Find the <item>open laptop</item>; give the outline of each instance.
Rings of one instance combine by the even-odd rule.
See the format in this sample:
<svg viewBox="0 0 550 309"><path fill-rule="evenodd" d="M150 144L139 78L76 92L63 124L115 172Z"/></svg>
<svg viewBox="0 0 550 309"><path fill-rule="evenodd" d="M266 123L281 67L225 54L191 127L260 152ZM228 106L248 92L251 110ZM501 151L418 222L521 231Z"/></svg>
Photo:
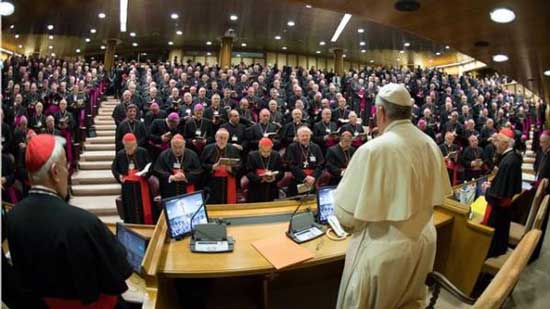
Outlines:
<svg viewBox="0 0 550 309"><path fill-rule="evenodd" d="M171 238L178 240L192 233L195 226L199 224L203 224L208 223L208 217L206 208L204 202L202 191L197 191L190 193L168 198L162 200L162 204L166 218L169 233Z"/></svg>
<svg viewBox="0 0 550 309"><path fill-rule="evenodd" d="M128 288L128 290L122 294L123 299L128 302L137 303L143 303L146 294L145 282L141 276L141 265L146 252L149 240L141 235L131 230L122 223L116 223L116 239L126 248L128 261L134 272L126 281Z"/></svg>

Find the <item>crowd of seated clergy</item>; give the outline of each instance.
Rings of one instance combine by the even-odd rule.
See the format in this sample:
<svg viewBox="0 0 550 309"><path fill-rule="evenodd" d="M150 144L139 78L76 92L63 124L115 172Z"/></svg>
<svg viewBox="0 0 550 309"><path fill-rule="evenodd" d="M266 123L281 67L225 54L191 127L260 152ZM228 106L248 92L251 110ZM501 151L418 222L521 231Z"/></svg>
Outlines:
<svg viewBox="0 0 550 309"><path fill-rule="evenodd" d="M158 181L160 194L162 198L206 188L210 193L209 203L227 203L267 201L314 190L321 185L337 185L355 150L377 135L374 101L378 88L390 82L404 83L414 101L411 121L438 143L446 161L451 181L455 184L490 172L494 165L494 148L490 139L500 128L511 127L518 135L527 134L530 127L544 121L543 104L512 94L505 89L506 77L495 75L479 79L469 75L456 76L434 69L413 69L376 66L348 71L341 79L326 71L284 66L238 65L227 68L189 61L185 63L118 61L110 73L106 74L101 63L94 61L90 63L52 58L14 57L7 58L3 67L2 120L2 154L10 164L2 173L3 191L11 191L3 198L13 201L25 195L28 185L23 157L26 142L33 134L56 134L74 142L79 128L88 125L84 116L92 109L91 94L109 92L121 99L111 114L117 126L115 141L117 154L112 167L114 177L123 185L122 196L126 208L155 198L153 192L141 178L155 177ZM70 142L65 144L69 162L74 161L73 150ZM146 173L136 178L135 173L142 170L148 163L152 164ZM141 198L134 194L139 185ZM135 222L143 223L143 217Z"/></svg>

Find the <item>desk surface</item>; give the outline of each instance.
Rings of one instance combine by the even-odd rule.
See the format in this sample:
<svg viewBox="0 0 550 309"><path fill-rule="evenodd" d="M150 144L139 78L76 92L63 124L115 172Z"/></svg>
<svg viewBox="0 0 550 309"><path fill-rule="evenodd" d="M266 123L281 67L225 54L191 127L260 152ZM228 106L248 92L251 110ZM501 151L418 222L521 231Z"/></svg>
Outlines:
<svg viewBox="0 0 550 309"><path fill-rule="evenodd" d="M170 277L223 277L271 273L276 269L252 247L251 242L270 237L278 233L284 234L288 227L287 221L274 223L228 226L228 232L235 240L234 252L230 253L209 254L205 253L192 253L189 248L189 237L179 241L171 240L163 246L163 251L159 262L158 275ZM301 245L314 254L314 258L301 264L290 267L289 269L312 266L343 259L349 242L349 238L343 241L333 241L324 236ZM294 211L296 204L289 206L282 204L276 207L272 205L264 207L255 206L248 208L225 206L225 209L219 206L208 206L209 217L221 217L228 218L238 216L252 216L262 214L273 214L288 213ZM453 217L435 209L434 214L434 222L437 228L452 223ZM315 208L314 204L308 206Z"/></svg>

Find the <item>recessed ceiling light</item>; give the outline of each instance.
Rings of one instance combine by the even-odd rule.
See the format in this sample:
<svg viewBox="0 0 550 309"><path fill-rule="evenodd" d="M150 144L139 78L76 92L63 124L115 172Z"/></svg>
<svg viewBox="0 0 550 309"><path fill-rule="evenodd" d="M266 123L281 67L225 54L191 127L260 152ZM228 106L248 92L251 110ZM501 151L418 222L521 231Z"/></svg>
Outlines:
<svg viewBox="0 0 550 309"><path fill-rule="evenodd" d="M436 52L435 55L438 56L442 54L440 52Z"/></svg>
<svg viewBox="0 0 550 309"><path fill-rule="evenodd" d="M23 45L18 45L18 48L21 48L19 49L23 48Z"/></svg>
<svg viewBox="0 0 550 309"><path fill-rule="evenodd" d="M492 58L494 62L504 62L508 60L510 58L506 55L502 54L496 54L498 55L494 55Z"/></svg>
<svg viewBox="0 0 550 309"><path fill-rule="evenodd" d="M404 45L406 47L410 47L411 44L409 42L405 42Z"/></svg>
<svg viewBox="0 0 550 309"><path fill-rule="evenodd" d="M53 40L54 38L54 36L53 35L49 35L48 38L49 40Z"/></svg>
<svg viewBox="0 0 550 309"><path fill-rule="evenodd" d="M402 54L406 51L403 50L401 50L400 53Z"/></svg>
<svg viewBox="0 0 550 309"><path fill-rule="evenodd" d="M358 31L356 32L360 33L364 33L364 29L362 28L360 28L356 30Z"/></svg>
<svg viewBox="0 0 550 309"><path fill-rule="evenodd" d="M207 41L206 44L207 45L212 45L212 42L211 41Z"/></svg>
<svg viewBox="0 0 550 309"><path fill-rule="evenodd" d="M168 45L170 45L170 46L174 44L171 40L170 42L169 40Z"/></svg>
<svg viewBox="0 0 550 309"><path fill-rule="evenodd" d="M367 50L363 49L362 48L361 53L366 53L366 51Z"/></svg>
<svg viewBox="0 0 550 309"><path fill-rule="evenodd" d="M90 38L85 38L85 42L87 42L87 43L91 41Z"/></svg>
<svg viewBox="0 0 550 309"><path fill-rule="evenodd" d="M550 78L550 69L545 71L544 72L543 74L546 76L549 76Z"/></svg>
<svg viewBox="0 0 550 309"><path fill-rule="evenodd" d="M237 54L236 57L241 57L241 55L239 54Z"/></svg>
<svg viewBox="0 0 550 309"><path fill-rule="evenodd" d="M48 31L49 30L53 30L54 28L54 26L50 24L50 25L47 26Z"/></svg>
<svg viewBox="0 0 550 309"><path fill-rule="evenodd" d="M312 6L308 4L309 5L305 5L306 8L311 9L312 7Z"/></svg>
<svg viewBox="0 0 550 309"><path fill-rule="evenodd" d="M19 34L15 34L14 38L15 36L15 39L17 39L19 38Z"/></svg>
<svg viewBox="0 0 550 309"><path fill-rule="evenodd" d="M179 15L176 13L171 13L170 17L172 18L170 19L174 19L174 20L179 18Z"/></svg>
<svg viewBox="0 0 550 309"><path fill-rule="evenodd" d="M51 57L55 57L57 55L55 53L51 53Z"/></svg>
<svg viewBox="0 0 550 309"><path fill-rule="evenodd" d="M183 32L181 30L177 30L176 33L176 34L181 36L182 34L183 36Z"/></svg>
<svg viewBox="0 0 550 309"><path fill-rule="evenodd" d="M100 48L101 50L105 50L107 48L103 45L101 45Z"/></svg>
<svg viewBox="0 0 550 309"><path fill-rule="evenodd" d="M238 16L233 14L233 15L230 16L230 20L234 21L238 20Z"/></svg>
<svg viewBox="0 0 550 309"><path fill-rule="evenodd" d="M318 50L317 49L316 53L319 54L322 52Z"/></svg>
<svg viewBox="0 0 550 309"><path fill-rule="evenodd" d="M242 48L243 47L246 47L248 45L245 43L241 43Z"/></svg>
<svg viewBox="0 0 550 309"><path fill-rule="evenodd" d="M281 40L281 36L278 35L273 38L276 40Z"/></svg>
<svg viewBox="0 0 550 309"><path fill-rule="evenodd" d="M15 28L15 25L11 24L13 25L9 25L11 26L8 28L13 29Z"/></svg>
<svg viewBox="0 0 550 309"><path fill-rule="evenodd" d="M287 50L287 47L285 46L282 47L283 50Z"/></svg>
<svg viewBox="0 0 550 309"><path fill-rule="evenodd" d="M290 28L291 27L295 26L295 22L291 20L292 21L288 21L287 24Z"/></svg>
<svg viewBox="0 0 550 309"><path fill-rule="evenodd" d="M82 51L80 49L76 49L75 51L76 53L80 53Z"/></svg>
<svg viewBox="0 0 550 309"><path fill-rule="evenodd" d="M137 42L133 42L132 45L132 46L137 47L138 45L138 43Z"/></svg>
<svg viewBox="0 0 550 309"><path fill-rule="evenodd" d="M507 23L511 22L515 19L516 15L515 14L512 10L505 8L496 8L490 12L490 19L495 22L498 23Z"/></svg>
<svg viewBox="0 0 550 309"><path fill-rule="evenodd" d="M360 46L365 46L366 44L366 42L362 41L360 42Z"/></svg>
<svg viewBox="0 0 550 309"><path fill-rule="evenodd" d="M348 56L345 54L344 53L342 57L345 58Z"/></svg>
<svg viewBox="0 0 550 309"><path fill-rule="evenodd" d="M51 49L49 50L53 49L53 46L51 45L49 45L48 48L49 49Z"/></svg>
<svg viewBox="0 0 550 309"><path fill-rule="evenodd" d="M91 30L90 28L90 33L95 34L96 33L96 29L92 28Z"/></svg>
<svg viewBox="0 0 550 309"><path fill-rule="evenodd" d="M130 35L132 37L136 37L136 33L134 32L130 32L129 36Z"/></svg>
<svg viewBox="0 0 550 309"><path fill-rule="evenodd" d="M323 41L322 40L319 44L319 45L324 46L326 43Z"/></svg>
<svg viewBox="0 0 550 309"><path fill-rule="evenodd" d="M395 60L399 62L400 60L400 58L398 58Z"/></svg>
<svg viewBox="0 0 550 309"><path fill-rule="evenodd" d="M114 57L117 58L118 58L118 54L115 54Z"/></svg>
<svg viewBox="0 0 550 309"><path fill-rule="evenodd" d="M370 63L374 63L374 60L370 60Z"/></svg>
<svg viewBox="0 0 550 309"><path fill-rule="evenodd" d="M106 14L102 12L98 14L98 16L100 19L104 19L106 16Z"/></svg>
<svg viewBox="0 0 550 309"><path fill-rule="evenodd" d="M207 56L211 56L211 52L207 52Z"/></svg>
<svg viewBox="0 0 550 309"><path fill-rule="evenodd" d="M447 45L446 44L445 49L450 49L450 47L451 46Z"/></svg>
<svg viewBox="0 0 550 309"><path fill-rule="evenodd" d="M140 55L146 56L148 54L144 52Z"/></svg>

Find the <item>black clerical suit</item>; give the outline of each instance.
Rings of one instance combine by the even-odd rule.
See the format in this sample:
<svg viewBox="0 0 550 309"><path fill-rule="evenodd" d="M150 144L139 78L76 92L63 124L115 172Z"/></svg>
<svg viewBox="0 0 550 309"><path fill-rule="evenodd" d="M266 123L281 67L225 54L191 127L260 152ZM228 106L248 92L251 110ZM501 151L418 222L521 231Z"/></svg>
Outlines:
<svg viewBox="0 0 550 309"><path fill-rule="evenodd" d="M185 148L183 155L179 157L176 157L172 149L167 149L161 153L155 163L154 170L154 174L159 178L161 194L162 198L166 198L183 194L193 192L198 188L202 173L201 164L197 155L192 149ZM187 180L188 181L170 181L169 177L180 171L183 172Z"/></svg>
<svg viewBox="0 0 550 309"><path fill-rule="evenodd" d="M213 143L206 146L200 157L200 161L205 172L205 187L210 188L211 195L209 203L216 204L236 203L236 176L239 175L241 164L240 160L235 166L233 166L230 173L225 171L221 166L216 170L213 169L213 165L221 158L229 158L238 159L240 158L239 151L236 147L228 143L224 149L220 149L216 143Z"/></svg>
<svg viewBox="0 0 550 309"><path fill-rule="evenodd" d="M117 152L123 149L123 144L122 140L125 134L132 133L136 136L137 140L137 145L141 147L145 147L147 139L147 131L144 124L141 121L137 120L130 121L128 118L119 124L116 129L115 142Z"/></svg>
<svg viewBox="0 0 550 309"><path fill-rule="evenodd" d="M318 180L322 173L325 162L324 157L319 146L314 143L309 143L306 147L296 141L288 146L285 154L289 169L294 177L288 188L288 195L293 196L297 194L297 185L303 183L307 175L311 176Z"/></svg>
<svg viewBox="0 0 550 309"><path fill-rule="evenodd" d="M280 154L276 151L272 151L268 157L263 157L259 151L253 151L248 154L246 165L246 175L249 181L248 188L247 202L265 202L272 201L278 198L278 188L277 184L279 180L281 180L284 175L284 170ZM273 172L278 172L278 175L273 176L273 182L262 182L262 176L266 170Z"/></svg>
<svg viewBox="0 0 550 309"><path fill-rule="evenodd" d="M485 155L483 149L480 147L469 147L471 146L465 148L461 156L461 162L464 168L464 180L470 181L469 180L481 177L484 173L486 161ZM471 162L477 159L481 159L482 163L482 167L478 169L472 169Z"/></svg>
<svg viewBox="0 0 550 309"><path fill-rule="evenodd" d="M78 207L70 206L61 198L51 191L33 188L27 197L17 204L7 215L7 233L12 261L22 287L31 298L58 298L80 300L84 305L96 302L101 295L119 295L128 289L124 281L132 274L132 269L126 258L126 251L109 230L96 216Z"/></svg>
<svg viewBox="0 0 550 309"><path fill-rule="evenodd" d="M486 199L488 203L486 218L487 218L487 224L495 229L488 254L488 257L494 257L506 253L508 247L509 233L511 222L512 213L511 209L512 197L516 194L520 193L522 189L522 156L515 151L509 148L501 157L497 173L486 193Z"/></svg>
<svg viewBox="0 0 550 309"><path fill-rule="evenodd" d="M346 150L345 150L338 144L329 148L326 153L326 170L330 173L331 177L329 184L330 185L334 186L338 185L342 177L342 173L347 167L351 159L354 154L356 149L351 146Z"/></svg>
<svg viewBox="0 0 550 309"><path fill-rule="evenodd" d="M269 137L273 142L273 149L277 150L280 149L280 141L279 137L277 133L279 128L275 123L269 122L265 125L259 122L247 128L247 132L248 146L250 150L257 150L258 146L259 140L264 137Z"/></svg>
<svg viewBox="0 0 550 309"><path fill-rule="evenodd" d="M214 142L214 134L212 124L210 120L204 118L198 119L194 117L188 119L183 126L183 134L186 140L186 146L193 150L199 155L201 154L203 150L205 145Z"/></svg>
<svg viewBox="0 0 550 309"><path fill-rule="evenodd" d="M321 149L323 153L326 153L327 149L337 144L338 142L336 137L337 127L336 123L332 121L326 123L322 121L318 121L313 127L313 137L312 135L313 142L317 144ZM325 136L329 135L330 133L331 135L325 140Z"/></svg>

